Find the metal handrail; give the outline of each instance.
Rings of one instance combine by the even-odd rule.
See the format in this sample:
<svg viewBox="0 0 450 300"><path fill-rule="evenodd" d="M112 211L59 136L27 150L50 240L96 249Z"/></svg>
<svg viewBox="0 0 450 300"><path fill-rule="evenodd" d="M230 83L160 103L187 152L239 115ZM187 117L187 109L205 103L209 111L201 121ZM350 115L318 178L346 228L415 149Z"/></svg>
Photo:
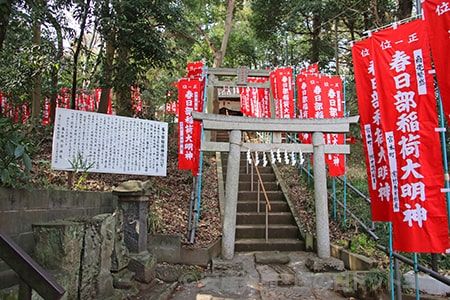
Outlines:
<svg viewBox="0 0 450 300"><path fill-rule="evenodd" d="M253 165L255 168L258 178L260 184L265 198L266 204L268 206L268 210L271 211L271 206L270 201L268 197L267 190L266 192L265 186L262 179L258 166L255 163L255 159L253 153L251 153L251 156Z"/></svg>
<svg viewBox="0 0 450 300"><path fill-rule="evenodd" d="M251 157L253 165L255 168L258 178L259 181L261 185L262 190L265 197L266 205L268 206L268 210L271 211L271 206L270 201L261 176L258 166L257 166L255 161L256 161L253 153L251 153ZM244 134L244 139L247 141L245 142L249 142L248 134L245 131Z"/></svg>
<svg viewBox="0 0 450 300"><path fill-rule="evenodd" d="M265 209L265 236L266 242L268 239L268 231L269 233L268 226L269 220L268 215L270 210L271 211L272 210L269 198L263 181L258 167L256 164L256 161L253 153L250 154L252 160L252 164L255 168L258 178L258 192L257 211L259 214L260 210L260 203L259 199L260 195L259 187L261 187L264 195L266 204ZM247 143L249 140L248 135L245 131L244 134L244 139ZM253 184L253 176L251 176L251 184Z"/></svg>
<svg viewBox="0 0 450 300"><path fill-rule="evenodd" d="M0 231L0 258L13 270L18 274L20 282L19 283L19 299L31 299L31 290L35 290L39 295L45 299L59 299L65 294L65 289L62 287L39 265L21 248L11 239L6 235Z"/></svg>

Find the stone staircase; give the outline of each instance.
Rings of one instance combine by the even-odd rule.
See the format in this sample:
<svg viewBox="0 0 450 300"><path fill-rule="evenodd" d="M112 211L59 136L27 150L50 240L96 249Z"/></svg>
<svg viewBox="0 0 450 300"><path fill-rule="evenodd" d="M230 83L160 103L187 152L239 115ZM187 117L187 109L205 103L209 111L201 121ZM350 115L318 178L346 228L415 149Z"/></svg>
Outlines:
<svg viewBox="0 0 450 300"><path fill-rule="evenodd" d="M276 176L270 164L264 168L261 163L258 167L271 205L271 211L268 212L268 238L266 241L266 201L261 188L259 194L260 200L258 213L258 178L255 169L251 175L251 165L247 164L246 153L241 154L239 182L239 189L237 209L235 251L300 251L305 249L304 241L301 240L300 232L283 193L279 187ZM227 154L222 152L222 162L224 177L226 179L227 159ZM228 141L226 132L224 133L217 133L216 141ZM253 177L253 190L252 187L252 175Z"/></svg>

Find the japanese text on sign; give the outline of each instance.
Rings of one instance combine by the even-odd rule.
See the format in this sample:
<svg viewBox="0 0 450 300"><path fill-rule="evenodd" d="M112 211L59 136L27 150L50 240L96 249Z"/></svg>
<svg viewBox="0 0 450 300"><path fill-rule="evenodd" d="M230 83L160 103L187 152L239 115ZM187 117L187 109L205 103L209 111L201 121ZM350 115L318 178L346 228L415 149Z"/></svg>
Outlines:
<svg viewBox="0 0 450 300"><path fill-rule="evenodd" d="M52 158L52 168L59 170L72 170L74 161L82 159L84 165L89 166L88 172L160 176L166 176L168 127L168 123L116 116L58 108L56 114L53 139Z"/></svg>

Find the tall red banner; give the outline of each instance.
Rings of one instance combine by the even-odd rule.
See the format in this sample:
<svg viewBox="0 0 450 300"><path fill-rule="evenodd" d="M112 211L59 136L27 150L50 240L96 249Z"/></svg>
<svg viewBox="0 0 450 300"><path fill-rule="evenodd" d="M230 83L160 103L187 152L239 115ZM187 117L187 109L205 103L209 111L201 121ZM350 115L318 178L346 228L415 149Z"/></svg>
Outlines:
<svg viewBox="0 0 450 300"><path fill-rule="evenodd" d="M199 165L199 159L201 136L201 121L194 121L192 115L192 111L201 112L203 108L203 98L204 80L183 78L178 81L178 91L179 113L178 121L179 137L178 168L181 170L192 170L194 176L198 175Z"/></svg>
<svg viewBox="0 0 450 300"><path fill-rule="evenodd" d="M324 76L321 78L322 88L323 110L324 118L340 118L344 117L344 111L342 87L342 81L340 77L336 76ZM328 154L325 156L325 160L328 166L329 176L334 177L345 175L345 158L344 154L337 154ZM344 144L344 134L328 133L324 136L326 144L333 145Z"/></svg>
<svg viewBox="0 0 450 300"><path fill-rule="evenodd" d="M381 126L380 107L380 101L377 89L375 74L373 64L372 41L370 37L368 39L355 43L352 48L352 53L355 79L360 118L360 123L364 149L366 158L366 166L371 205L372 220L381 222L390 221L390 217L392 210L392 192L384 133Z"/></svg>
<svg viewBox="0 0 450 300"><path fill-rule="evenodd" d="M314 74L303 72L296 77L298 101L297 105L299 113L299 118L312 118L316 119L331 118L342 118L344 114L342 87L342 81L339 77L331 76L326 76L319 74ZM343 154L328 154L324 157L328 167L329 175L333 177L340 176L345 174L345 159ZM331 134L327 133L324 137L326 144L344 144L344 134ZM311 143L311 135L307 133L301 133L300 138L303 143Z"/></svg>
<svg viewBox="0 0 450 300"><path fill-rule="evenodd" d="M306 119L310 118L310 114L309 98L312 97L312 91L310 91L308 81L308 75L305 74L305 72L301 72L301 73L297 75L296 81L297 91L297 108L298 118L302 119ZM310 133L300 133L300 139L302 143L308 144L312 143L312 139Z"/></svg>
<svg viewBox="0 0 450 300"><path fill-rule="evenodd" d="M271 86L276 108L276 118L294 118L294 96L293 98L292 68L287 67L285 68L279 68L271 72L270 76Z"/></svg>
<svg viewBox="0 0 450 300"><path fill-rule="evenodd" d="M450 75L449 71L450 61L450 56L448 52L450 48L450 2L447 0L425 0L422 4L430 45L440 93L444 111L447 120L450 124Z"/></svg>
<svg viewBox="0 0 450 300"><path fill-rule="evenodd" d="M417 20L407 24L374 33L372 37L373 43L375 73L377 88L379 94L382 125L385 135L390 166L390 173L393 184L392 189L398 191L398 201L394 198L394 211L392 216L394 240L394 250L408 252L444 253L449 247L448 228L444 195L441 191L444 181L441 151L439 145L439 133L435 131L438 126L433 78L429 72L432 67L424 21Z"/></svg>

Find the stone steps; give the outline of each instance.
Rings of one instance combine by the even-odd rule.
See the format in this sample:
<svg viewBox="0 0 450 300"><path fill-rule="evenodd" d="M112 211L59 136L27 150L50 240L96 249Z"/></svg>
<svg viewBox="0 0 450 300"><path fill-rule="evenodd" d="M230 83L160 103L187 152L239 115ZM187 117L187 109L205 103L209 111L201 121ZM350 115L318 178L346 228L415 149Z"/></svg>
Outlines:
<svg viewBox="0 0 450 300"><path fill-rule="evenodd" d="M295 251L304 250L305 246L304 242L300 240L300 233L289 206L280 188L275 174L271 166L262 167L262 163L258 168L271 206L271 210L268 214L268 240L266 240L266 200L261 186L258 193L258 178L256 170L251 171L251 167L248 163L246 158L247 154L242 152L240 163L239 186L236 221L235 251ZM227 161L226 154L222 154L222 165L225 178L226 177ZM258 210L258 196L259 198L259 213Z"/></svg>
<svg viewBox="0 0 450 300"><path fill-rule="evenodd" d="M258 204L258 202L254 200L238 200L237 206L237 211L244 213L245 212L250 213L257 212ZM286 201L270 201L271 207L271 211L272 213L277 212L284 212L288 211L289 207ZM264 197L261 197L259 206L260 210L260 212L264 212L265 210L265 202L266 204Z"/></svg>
<svg viewBox="0 0 450 300"><path fill-rule="evenodd" d="M304 248L304 242L298 239L293 239L289 238L283 239L282 238L276 239L270 239L267 241L263 238L248 238L244 239L236 239L235 246L235 251L239 252L267 251L302 251Z"/></svg>
<svg viewBox="0 0 450 300"><path fill-rule="evenodd" d="M240 239L252 238L265 239L266 229L265 225L257 224L247 224L243 225L236 225L236 238ZM288 224L269 224L268 229L268 235L269 239L274 237L279 238L286 238L298 239L299 234L297 226Z"/></svg>

